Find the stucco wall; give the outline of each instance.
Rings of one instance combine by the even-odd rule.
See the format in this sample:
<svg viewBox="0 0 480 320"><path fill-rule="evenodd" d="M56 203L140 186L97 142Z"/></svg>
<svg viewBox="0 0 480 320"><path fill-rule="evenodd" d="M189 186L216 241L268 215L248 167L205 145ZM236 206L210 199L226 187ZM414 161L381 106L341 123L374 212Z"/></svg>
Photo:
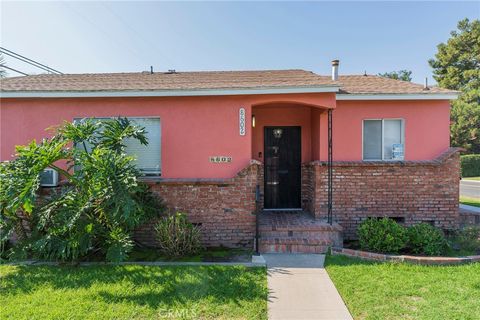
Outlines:
<svg viewBox="0 0 480 320"><path fill-rule="evenodd" d="M78 117L113 117L117 116L160 117L162 140L162 176L168 178L229 178L248 165L251 158L251 106L266 103L287 103L298 102L306 104L320 104L331 107L335 107L335 95L331 93L314 94L255 95L227 96L134 98L94 98L48 99L44 98L20 99L0 99L0 161L11 160L16 145L26 144L33 139L39 140L49 135L44 129ZM242 107L246 109L246 121L247 128L245 136L239 136L239 110ZM209 157L218 155L232 156L232 163L209 163Z"/></svg>
<svg viewBox="0 0 480 320"><path fill-rule="evenodd" d="M298 105L277 104L267 106L257 107L253 109L253 113L256 119L256 126L252 130L253 135L252 144L252 158L264 162L264 128L271 126L301 126L301 146L302 162L308 162L313 160L311 154L311 107ZM260 151L262 155L259 155Z"/></svg>
<svg viewBox="0 0 480 320"><path fill-rule="evenodd" d="M357 161L362 160L362 124L364 119L399 118L404 119L405 127L405 160L429 160L433 159L449 148L450 142L449 132L450 118L450 106L449 101L432 100L428 101L422 100L416 101L337 101L337 107L333 112L333 153L335 161ZM327 161L327 113L321 114L320 160Z"/></svg>
<svg viewBox="0 0 480 320"><path fill-rule="evenodd" d="M338 161L362 160L362 120L368 118L404 118L406 127L406 160L426 160L433 159L449 147L449 101L336 101L333 93L314 94L291 94L277 95L138 98L0 99L0 161L12 159L15 145L25 144L34 139L39 140L48 135L46 128L79 117L112 117L117 116L160 117L162 129L162 175L167 178L230 178L247 165L252 158L258 159L258 152L263 150L263 135L262 120L265 125L301 125L304 138L302 142L302 161L327 160L327 114L316 111L315 106L334 108L334 159ZM238 113L240 107L246 108L247 131L245 136L239 136ZM209 162L209 156L215 155L233 156L233 163L216 164ZM257 134L252 140L251 109L257 110ZM290 105L286 109L276 110L280 106Z"/></svg>

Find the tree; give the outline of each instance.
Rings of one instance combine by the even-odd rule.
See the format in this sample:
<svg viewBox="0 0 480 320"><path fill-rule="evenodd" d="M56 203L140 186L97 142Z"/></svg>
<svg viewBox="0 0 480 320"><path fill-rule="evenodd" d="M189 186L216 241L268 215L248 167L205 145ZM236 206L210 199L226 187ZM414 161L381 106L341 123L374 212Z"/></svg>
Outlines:
<svg viewBox="0 0 480 320"><path fill-rule="evenodd" d="M7 75L7 73L4 67L2 66L5 65L5 62L3 54L0 53L0 78L5 78Z"/></svg>
<svg viewBox="0 0 480 320"><path fill-rule="evenodd" d="M430 59L429 63L433 70L434 78L441 87L454 90L461 90L460 98L452 103L451 120L451 141L453 146L457 146L465 148L469 153L480 153L480 20L475 20L471 21L464 19L459 22L457 26L458 30L451 31L451 36L446 43L442 43L437 46L438 50L434 59Z"/></svg>
<svg viewBox="0 0 480 320"><path fill-rule="evenodd" d="M395 71L383 73L379 73L378 75L382 77L390 78L392 79L405 81L409 82L413 79L411 77L412 71L406 70L398 70L400 71Z"/></svg>
<svg viewBox="0 0 480 320"><path fill-rule="evenodd" d="M25 146L17 146L16 160L0 163L0 241L8 238L13 231L19 240L13 250L19 258L31 255L42 258L66 261L74 261L92 254L101 255L110 261L122 261L126 258L133 245L131 234L135 227L163 211L163 205L149 190L147 186L138 181L140 173L134 166L132 157L125 154L125 139L137 139L143 144L147 144L145 129L134 125L126 118L98 122L87 120L77 123L66 123L57 129L54 136L39 143L33 141ZM62 188L46 196L39 196L40 182L40 174L47 167L55 169L67 180ZM59 167L58 162L67 164L67 168Z"/></svg>

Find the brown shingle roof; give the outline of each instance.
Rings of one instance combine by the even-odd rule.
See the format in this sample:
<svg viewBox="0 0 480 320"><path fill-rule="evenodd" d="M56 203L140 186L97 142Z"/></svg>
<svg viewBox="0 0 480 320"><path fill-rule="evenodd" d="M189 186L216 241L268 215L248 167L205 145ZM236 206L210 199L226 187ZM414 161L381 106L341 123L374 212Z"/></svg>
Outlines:
<svg viewBox="0 0 480 320"><path fill-rule="evenodd" d="M2 91L114 91L143 90L175 90L230 89L286 87L311 87L334 86L338 84L330 79L302 70L273 70L271 71L228 71L184 72L168 73L158 72L151 74L147 72L139 73L116 73L94 74L68 74L60 75L48 74L2 79L0 87Z"/></svg>
<svg viewBox="0 0 480 320"><path fill-rule="evenodd" d="M424 90L424 85L403 81L372 75L339 75L339 81L342 85L339 93L363 94L408 94L441 93L455 93L457 92L437 87L429 87L429 90Z"/></svg>
<svg viewBox="0 0 480 320"><path fill-rule="evenodd" d="M348 94L418 94L441 93L454 93L456 92L434 87L429 90L424 90L422 85L375 76L351 75L344 75L339 77L339 81L332 81L329 76L321 76L305 70L267 70L265 71L221 71L187 72L166 73L158 72L151 74L147 72L137 73L110 73L88 74L46 74L7 78L0 80L0 88L1 92L48 91L56 92L67 91L141 91L174 90L244 89L251 88L257 89L270 88L290 88L340 86L340 93Z"/></svg>

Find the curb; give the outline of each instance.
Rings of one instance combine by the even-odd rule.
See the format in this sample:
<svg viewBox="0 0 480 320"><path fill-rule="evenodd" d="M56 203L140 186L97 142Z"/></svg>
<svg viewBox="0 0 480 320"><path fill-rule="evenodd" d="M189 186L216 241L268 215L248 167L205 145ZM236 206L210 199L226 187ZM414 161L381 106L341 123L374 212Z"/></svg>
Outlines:
<svg viewBox="0 0 480 320"><path fill-rule="evenodd" d="M147 261L131 262L122 262L118 263L104 262L83 262L76 264L66 264L57 262L28 260L19 262L6 263L1 265L7 265L42 266L124 266L128 265L151 266L233 266L256 267L265 267L266 265L265 261L262 256L252 256L252 262L171 262L155 261L151 262Z"/></svg>
<svg viewBox="0 0 480 320"><path fill-rule="evenodd" d="M370 261L384 262L388 261L393 262L404 262L423 265L457 265L469 263L480 262L480 255L473 256L457 257L429 257L421 256L399 255L393 255L369 252L365 251L341 248L331 248L332 255L340 255L350 257L358 258Z"/></svg>
<svg viewBox="0 0 480 320"><path fill-rule="evenodd" d="M460 209L466 210L471 212L480 214L480 207L471 206L469 205L461 204L459 205Z"/></svg>

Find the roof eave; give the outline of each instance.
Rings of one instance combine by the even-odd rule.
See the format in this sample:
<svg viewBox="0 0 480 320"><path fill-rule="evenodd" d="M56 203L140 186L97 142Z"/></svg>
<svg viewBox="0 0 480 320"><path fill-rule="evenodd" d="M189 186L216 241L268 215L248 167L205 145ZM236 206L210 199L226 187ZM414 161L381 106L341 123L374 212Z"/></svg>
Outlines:
<svg viewBox="0 0 480 320"><path fill-rule="evenodd" d="M336 95L336 100L454 100L458 98L459 93L451 92L453 93L397 93L378 93L352 94L340 93Z"/></svg>
<svg viewBox="0 0 480 320"><path fill-rule="evenodd" d="M164 97L187 96L210 96L233 95L247 95L270 94L312 93L337 93L341 87L337 85L325 85L323 86L302 86L280 87L248 88L233 88L211 89L175 90L136 90L114 91L0 91L0 98L77 98L90 97L94 98L101 97Z"/></svg>

